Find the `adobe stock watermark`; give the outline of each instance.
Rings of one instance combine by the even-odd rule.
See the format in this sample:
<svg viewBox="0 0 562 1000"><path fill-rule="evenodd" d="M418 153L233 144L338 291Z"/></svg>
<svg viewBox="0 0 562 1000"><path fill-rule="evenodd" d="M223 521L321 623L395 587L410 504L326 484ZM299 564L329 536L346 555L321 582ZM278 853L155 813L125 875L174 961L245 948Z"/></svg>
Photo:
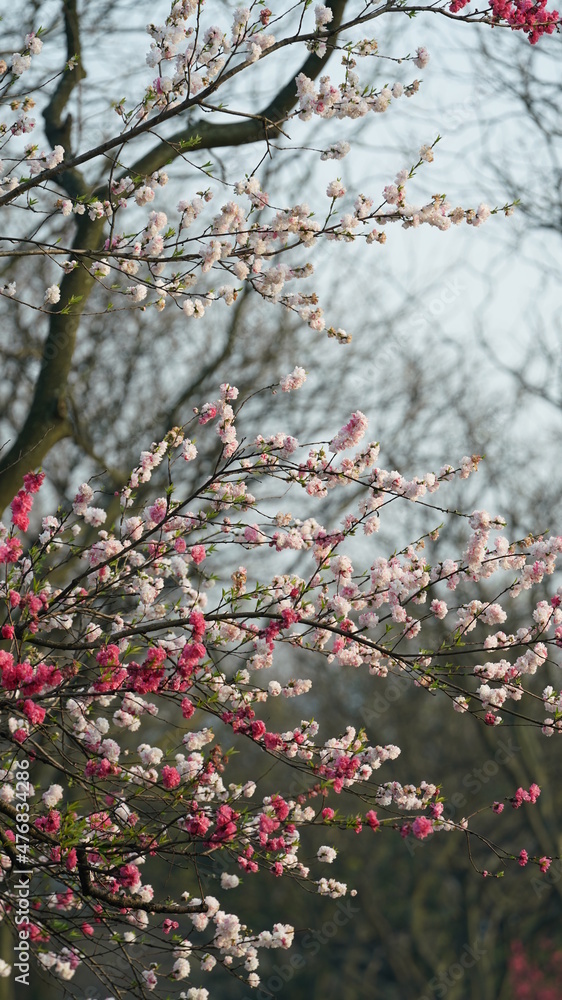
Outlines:
<svg viewBox="0 0 562 1000"><path fill-rule="evenodd" d="M483 946L484 941L477 938L473 944L465 944L457 962L451 964L446 970L442 971L427 984L426 992L418 1000L434 1000L446 997L449 990L461 980L469 969L473 968L486 954L486 950Z"/></svg>
<svg viewBox="0 0 562 1000"><path fill-rule="evenodd" d="M361 911L351 898L341 898L337 901L330 918L322 923L320 929L311 929L306 932L300 942L300 951L293 948L272 966L271 973L246 995L242 1000L269 1000L279 994L307 964L309 960L317 956L326 945L338 934L339 930L351 922ZM112 951L108 966L111 970L117 986L117 973L121 974L119 989L127 989L136 981L137 987L144 970L150 969L150 953L142 943L132 941ZM74 996L82 998L90 997L91 988L75 988ZM226 870L221 857L217 867Z"/></svg>
<svg viewBox="0 0 562 1000"><path fill-rule="evenodd" d="M361 370L354 373L353 379L355 383L371 382L382 373L399 353L404 353L411 347L412 337L421 335L447 313L464 292L469 290L462 276L454 275L443 282L427 300L419 303L408 322L408 328L398 332L391 328L385 335L384 342L376 350L376 354L371 361L361 366Z"/></svg>
<svg viewBox="0 0 562 1000"><path fill-rule="evenodd" d="M15 794L16 802L16 828L15 837L16 865L13 869L13 873L19 880L13 885L16 898L14 920L17 930L18 940L14 947L14 964L15 982L29 987L30 959L29 929L30 883L33 872L29 852L29 825L30 821L29 804L30 785L29 780L30 761L26 760L17 761Z"/></svg>
<svg viewBox="0 0 562 1000"><path fill-rule="evenodd" d="M548 870L538 876L534 875L531 879L531 885L536 896L540 898L546 892L550 892L554 885L558 883L562 878L562 859L559 858L552 861Z"/></svg>
<svg viewBox="0 0 562 1000"><path fill-rule="evenodd" d="M452 821L459 810L465 810L470 801L491 779L497 775L502 767L520 751L521 747L516 744L511 736L508 735L499 740L498 747L493 757L489 758L482 766L473 768L465 774L461 780L461 786L469 792L468 796L460 791L455 792L443 805L442 819ZM427 841L405 836L404 841L409 854L413 856L419 848L425 846Z"/></svg>
<svg viewBox="0 0 562 1000"><path fill-rule="evenodd" d="M120 995L146 997L150 996L148 990L142 979L142 972L151 969L151 949L140 943L128 942L123 941L106 954L106 962L107 974L95 976L97 981L106 991L110 989L126 992ZM83 986L73 983L72 1000L92 1000L92 983ZM131 925L129 933L133 932L137 929Z"/></svg>
<svg viewBox="0 0 562 1000"><path fill-rule="evenodd" d="M332 918L324 922L319 930L311 930L304 937L301 944L301 951L292 953L283 963L273 965L273 974L260 982L259 986L253 989L251 995L247 994L243 1000L269 1000L281 991L306 965L309 959L313 958L337 935L338 931L349 923L360 911L360 907L354 905L350 899L339 899Z"/></svg>
<svg viewBox="0 0 562 1000"><path fill-rule="evenodd" d="M379 694L371 701L363 705L360 710L361 717L366 726L370 723L378 721L401 697L408 690L412 688L412 678L407 673L391 674L384 688L384 693Z"/></svg>
<svg viewBox="0 0 562 1000"><path fill-rule="evenodd" d="M482 116L482 108L491 93L483 83L478 83L471 93L469 98L443 110L439 118L439 130L442 136L456 131L480 120Z"/></svg>

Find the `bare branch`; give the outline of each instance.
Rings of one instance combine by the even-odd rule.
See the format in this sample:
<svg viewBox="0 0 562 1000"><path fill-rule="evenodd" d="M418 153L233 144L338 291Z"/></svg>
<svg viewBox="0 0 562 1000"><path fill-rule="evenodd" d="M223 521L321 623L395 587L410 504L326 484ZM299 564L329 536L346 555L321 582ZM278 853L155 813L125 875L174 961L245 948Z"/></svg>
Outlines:
<svg viewBox="0 0 562 1000"><path fill-rule="evenodd" d="M57 88L43 112L46 135L53 148L60 143L69 154L72 146L71 132L72 128L72 116L68 113L63 121L63 112L75 88L86 75L81 59L81 50L79 30L79 21L76 6L76 0L63 0L63 8L67 49L67 64L60 78ZM65 169L57 176L57 180L71 198L75 198L86 193L87 185L81 173L75 169ZM69 60L77 60L73 68L69 68Z"/></svg>

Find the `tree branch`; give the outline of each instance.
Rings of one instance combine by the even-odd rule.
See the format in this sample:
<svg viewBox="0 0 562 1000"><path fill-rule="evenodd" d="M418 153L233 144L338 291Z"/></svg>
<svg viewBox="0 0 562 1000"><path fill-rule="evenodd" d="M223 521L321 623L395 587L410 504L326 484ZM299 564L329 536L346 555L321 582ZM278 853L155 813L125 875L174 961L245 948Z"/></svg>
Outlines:
<svg viewBox="0 0 562 1000"><path fill-rule="evenodd" d="M84 266L79 266L63 278L61 285L61 309L51 313L49 333L44 346L42 366L36 383L34 395L27 417L12 447L0 460L0 512L4 509L21 486L23 474L38 466L58 441L73 434L73 428L68 416L67 387L77 335L83 309L95 283L95 279ZM91 222L88 216L83 216L78 222L74 243L79 247L87 240L94 246L102 244L105 218ZM74 304L67 315L60 312L73 300Z"/></svg>
<svg viewBox="0 0 562 1000"><path fill-rule="evenodd" d="M181 153L183 146L188 142L190 151L253 143L270 137L274 139L296 103L295 74L262 111L238 123L216 123L200 120L189 127L181 130L161 142L132 165L128 173L148 175L163 167ZM333 51L340 28L347 0L329 0L327 6L333 10L333 19L331 23L327 52L321 57L313 53L304 61L299 72L312 79L316 79L325 66Z"/></svg>
<svg viewBox="0 0 562 1000"><path fill-rule="evenodd" d="M16 187L0 196L0 206L8 204L25 192L58 177L61 173L126 145L139 136L152 132L163 123L199 105L217 91L219 87L240 72L248 68L249 63L244 63L219 77L197 96L186 98L181 104L165 108L155 119L150 118L89 150L22 182ZM201 142L193 148L212 148L216 146L228 146L259 141L264 138L264 125L259 119L264 118L273 123L282 119L295 104L294 77L289 82L262 113L249 121L236 125L226 124L209 127L208 123L199 123L206 133ZM323 58L311 53L300 70L314 80L332 53L339 31L366 20L371 20L388 10L387 4L365 17L353 19L343 26L341 22L347 0L331 0L326 4L334 11L334 17L322 38L329 48ZM317 39L317 34L311 33L284 39L274 45L263 54L262 60L289 45ZM166 162L178 155L178 150L174 155L168 154ZM288 105L289 94L293 96Z"/></svg>
<svg viewBox="0 0 562 1000"><path fill-rule="evenodd" d="M58 144L62 145L66 152L70 154L71 146L72 115L68 114L63 120L63 112L75 88L87 75L82 65L78 15L76 7L76 0L63 0L63 8L67 53L67 64L61 76L57 87L51 99L44 109L43 114L47 138L53 148ZM87 185L78 168L64 170L58 175L57 181L72 199L87 193ZM77 60L73 70L68 68L68 63L72 58Z"/></svg>
<svg viewBox="0 0 562 1000"><path fill-rule="evenodd" d="M91 883L90 871L86 858L86 849L82 844L76 848L78 872L82 891L85 896L92 896L120 909L124 907L139 910L148 910L152 913L205 913L209 907L201 900L196 900L183 904L179 904L171 901L157 902L151 900L147 902L129 895L122 895L98 888Z"/></svg>
<svg viewBox="0 0 562 1000"><path fill-rule="evenodd" d="M62 279L60 291L62 307L74 300L71 314L61 315L60 311L52 312L49 333L45 345L42 364L30 410L13 446L0 461L0 514L20 488L23 475L38 466L57 442L74 433L67 415L66 391L80 319L95 280L84 267L80 266ZM183 143L198 137L191 149L239 145L260 141L277 132L296 103L294 76L259 115L238 123L211 123L203 121L179 132L167 140L161 140L156 147L138 160L127 173L149 175L180 155ZM342 20L347 0L328 0L334 16L330 26L328 49L323 57L310 53L300 70L311 78L317 77L331 55ZM103 246L104 218L92 222L86 213L78 222L73 246L78 250L87 245L94 250ZM65 73L51 103L49 115L55 137L60 116L73 87ZM64 0L68 46L79 44L75 0ZM55 173L58 179L64 172L59 167L27 182L29 187ZM140 126L110 144L103 144L104 149L126 142L140 130ZM92 156L86 154L69 162L66 167L66 174L72 173L71 183L77 183L70 167ZM154 128L154 123L143 123L142 131ZM25 184L18 187L17 191L26 189Z"/></svg>

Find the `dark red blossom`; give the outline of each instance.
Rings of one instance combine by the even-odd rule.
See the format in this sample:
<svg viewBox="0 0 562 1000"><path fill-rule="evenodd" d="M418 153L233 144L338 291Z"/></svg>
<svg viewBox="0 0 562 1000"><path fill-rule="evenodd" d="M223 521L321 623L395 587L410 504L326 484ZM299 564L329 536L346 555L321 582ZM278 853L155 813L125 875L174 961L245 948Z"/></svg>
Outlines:
<svg viewBox="0 0 562 1000"><path fill-rule="evenodd" d="M34 494L38 492L45 478L45 473L42 472L38 473L31 473L24 474L23 478L24 486L28 493Z"/></svg>
<svg viewBox="0 0 562 1000"><path fill-rule="evenodd" d="M41 724L44 720L46 714L46 710L28 698L23 705L22 711L30 721L33 724Z"/></svg>
<svg viewBox="0 0 562 1000"><path fill-rule="evenodd" d="M56 810L50 810L47 816L41 816L36 818L33 825L39 830L51 834L57 833L60 828L61 822L61 814Z"/></svg>
<svg viewBox="0 0 562 1000"><path fill-rule="evenodd" d="M33 505L33 500L30 494L25 490L20 490L11 502L12 518L12 523L22 531L27 531L29 524L29 514Z"/></svg>
<svg viewBox="0 0 562 1000"><path fill-rule="evenodd" d="M380 822L377 817L377 813L371 809L366 815L365 818L372 830L376 831L380 826ZM334 815L333 810L329 810L324 810L323 813L327 812L332 813L331 819Z"/></svg>

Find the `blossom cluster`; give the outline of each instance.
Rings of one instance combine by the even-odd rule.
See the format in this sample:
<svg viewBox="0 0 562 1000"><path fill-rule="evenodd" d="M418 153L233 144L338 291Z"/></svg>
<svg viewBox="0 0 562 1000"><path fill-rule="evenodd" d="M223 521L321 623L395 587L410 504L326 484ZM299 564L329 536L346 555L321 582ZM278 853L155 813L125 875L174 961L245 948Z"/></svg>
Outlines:
<svg viewBox="0 0 562 1000"><path fill-rule="evenodd" d="M491 0L490 6L493 19L492 23L506 23L512 30L525 32L531 45L535 45L544 34L552 34L560 22L560 14L558 10L546 10L548 0ZM470 0L453 0L448 9L453 13L458 13L466 7Z"/></svg>
<svg viewBox="0 0 562 1000"><path fill-rule="evenodd" d="M324 331L344 345L352 339L345 330L328 324L312 282L316 265L308 259L323 240L348 243L361 236L369 244L386 242L385 225L398 221L407 229L426 224L443 231L464 221L477 228L498 209L456 207L442 194L420 205L406 199L406 184L420 164L432 161L434 144L422 145L417 165L401 170L380 196L360 193L338 218L333 204L347 194L339 179L332 182L326 191L331 203L326 213L305 202L270 208L279 198L263 190L256 172L228 185L230 196L214 211L215 185L180 198L175 215L158 207L161 192L170 179L165 168L148 173L125 167L106 184L90 195L53 192L51 182L73 165L70 151L57 143L49 153L35 141L5 158L6 173L0 181L0 199L27 198L30 184L41 194L42 206L48 216L54 209L64 220L76 217L92 221L91 248L89 255L60 253L61 240L53 240L45 250L58 276L46 286L41 304L30 303L12 281L0 293L46 312L67 312L77 303L65 293L65 277L80 268L111 297L120 296L124 309L181 309L188 320L201 319L218 300L231 307L244 287L298 315L313 331ZM123 147L128 131L193 106L280 44L268 29L271 11L237 7L231 28L201 27L199 2L173 3L165 23L146 26L151 41L146 63L159 72L138 102L119 101L115 107L124 124ZM296 107L286 117L340 119L385 112L397 100L417 94L419 79L406 84L398 80L383 88L361 81L356 71L356 59L379 54L375 40L364 39L343 45L341 80L323 74L317 82L301 72L295 80ZM11 140L35 127L28 115L34 100L26 93L16 100L8 87L18 121L1 127ZM302 36L318 54L332 27L332 9L318 4L314 16L314 33ZM22 74L43 46L38 34L29 34L22 53L13 55L12 74ZM324 160L340 160L351 148L345 140L330 141L320 153ZM420 46L413 55L396 60L424 69L430 58L426 48ZM100 224L108 222L112 236L99 240ZM64 72L71 73L74 65L68 64ZM503 206L508 215L513 206Z"/></svg>
<svg viewBox="0 0 562 1000"><path fill-rule="evenodd" d="M444 231L464 221L477 228L499 209L482 204L476 209L453 208L443 194L422 207L406 201L406 186L418 166L433 159L433 145L423 145L417 165L399 172L393 184L385 185L380 203L373 197L359 193L352 208L335 220L334 203L346 196L346 188L338 181L331 182L325 191L332 204L324 223L318 222L308 203L303 203L271 213L270 222L264 216L270 200L256 176L235 183L235 195L250 202L246 209L235 199L225 203L217 214L208 217L204 210L214 198L210 189L190 200L181 200L177 205L178 218L172 226L165 211L150 210L143 229L127 237L117 231L93 264L73 258L59 265L66 274L85 267L97 284L112 294L121 294L131 308L155 307L159 312L169 305L182 309L186 319L200 320L215 302L220 301L232 306L245 282L268 303L278 304L294 312L315 331L326 330L326 321L316 293L289 291L290 283L309 282L316 271L313 262L297 263L293 260L295 250L313 251L321 240L351 242L362 235L367 244L386 242L386 234L381 227L399 221L405 229L427 224ZM58 200L63 214L88 214L92 221L108 217L114 226L120 212L134 205L143 207L154 200L157 189L168 183L167 173L159 172L137 185L127 176L112 186L113 198L104 202ZM45 290L43 308L68 308L61 296L61 285L54 283ZM199 253L192 251L194 223L201 214L205 219L205 230L196 240L203 247ZM346 344L351 338L345 330L328 327L327 334ZM230 282L209 287L207 276L211 270ZM3 293L18 298L14 284ZM260 222L253 221L256 210L260 210ZM177 271L180 260L188 270ZM506 205L503 210L509 215L513 207Z"/></svg>
<svg viewBox="0 0 562 1000"><path fill-rule="evenodd" d="M257 987L260 949L290 947L295 931L286 923L254 933L213 894L200 892L197 858L201 851L215 859L222 893L257 875L294 880L334 899L349 892L346 883L322 875L315 866L334 863L338 852L326 842L311 860L303 856L302 833L306 827L349 828L370 836L389 827L416 840L469 828L445 818L443 794L436 783L405 784L376 776L401 754L398 746L371 744L367 731L347 725L341 735L321 736L319 722L298 716L290 728L277 730L264 706L274 698L307 698L313 677L286 677L284 650L294 648L346 670L363 668L377 680L396 670L420 687L441 691L457 709L499 726L506 701L525 698L524 684L560 646L562 591L537 603L531 622L511 633L496 630L510 617L503 605L483 593L496 572L503 576L499 589L515 598L554 574L562 538L530 538L511 544L501 533L505 521L480 509L465 518L470 532L463 553L431 562L427 546L436 542L436 532L390 556L382 555L375 536L389 504L425 502L451 479L464 480L478 468L478 455L412 479L379 467L376 442L361 443L369 427L360 410L324 445L305 448L284 431L238 444L235 386L224 383L216 400L197 408L190 427L175 428L143 454L121 495L123 516L113 528L105 527L105 510L93 506L94 488L83 482L70 509L44 518L38 542L23 548L34 494L42 487L43 473L29 473L11 508L11 526L0 525L0 550L7 575L0 592L3 609L0 685L7 712L0 804L7 826L1 865L4 873L16 862L14 831L21 753L40 764L47 744L55 778L38 799L36 784L25 784L31 814L30 859L41 874L28 927L38 962L65 981L89 958L86 943L60 949L53 936L52 917L59 913L87 939L111 941L135 963L132 945L161 930L158 962L138 968L148 993L170 979L190 982L194 969L209 973L218 962ZM284 510L265 516L260 499L272 478L320 509L326 493L353 484L360 491L340 524L326 527L313 516L298 518ZM249 745L300 774L300 794L265 787L254 773L236 774L230 750ZM177 497L183 462L197 459L196 434L214 432L222 441L222 458L189 502ZM161 902L149 876L153 857L174 858L184 873L186 891ZM459 637L467 654L472 630L491 659L480 666L459 667ZM165 468L171 478L162 496L142 502L142 494ZM535 804L540 790L535 785L514 795L511 805ZM303 385L305 370L297 368L281 382L287 392ZM543 699L558 720L562 695L548 688ZM302 575L284 570L285 553L298 551ZM2 875L3 915L10 919L13 892ZM213 597L213 575L223 577L229 563L234 567L219 596ZM467 588L480 594L450 606L452 595ZM357 566L353 538L359 530L366 536ZM52 568L65 569L66 584L50 583ZM438 619L443 630L432 653L431 628ZM454 649L456 661L452 678L443 663ZM97 540L81 545L80 536L93 528ZM116 907L131 930L114 925ZM523 858L497 851L520 866ZM356 792L362 806L349 808Z"/></svg>

